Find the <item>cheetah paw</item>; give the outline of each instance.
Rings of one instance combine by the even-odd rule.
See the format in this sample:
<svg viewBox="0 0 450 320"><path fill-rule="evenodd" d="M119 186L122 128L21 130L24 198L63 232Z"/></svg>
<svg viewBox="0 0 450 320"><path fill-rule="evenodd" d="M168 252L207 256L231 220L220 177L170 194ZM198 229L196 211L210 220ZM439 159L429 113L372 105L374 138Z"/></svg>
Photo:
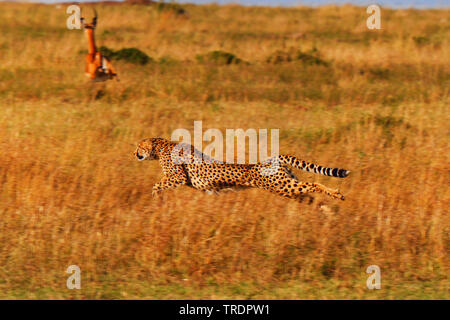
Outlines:
<svg viewBox="0 0 450 320"><path fill-rule="evenodd" d="M152 193L152 197L154 198L158 197L161 191L159 190L153 190Z"/></svg>
<svg viewBox="0 0 450 320"><path fill-rule="evenodd" d="M345 200L345 199L344 195L341 194L339 190L336 190L334 194L333 195L334 198L339 199L343 201Z"/></svg>

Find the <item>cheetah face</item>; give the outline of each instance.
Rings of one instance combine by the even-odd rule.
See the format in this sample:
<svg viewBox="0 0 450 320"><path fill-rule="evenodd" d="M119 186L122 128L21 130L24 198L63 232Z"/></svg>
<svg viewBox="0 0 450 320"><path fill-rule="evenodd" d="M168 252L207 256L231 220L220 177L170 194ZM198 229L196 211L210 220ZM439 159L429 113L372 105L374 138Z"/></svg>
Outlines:
<svg viewBox="0 0 450 320"><path fill-rule="evenodd" d="M150 156L148 151L147 150L140 147L138 147L134 153L138 160L138 161L149 160Z"/></svg>
<svg viewBox="0 0 450 320"><path fill-rule="evenodd" d="M158 159L153 151L152 144L148 141L142 141L138 146L134 154L137 157L138 161L149 160L151 160Z"/></svg>

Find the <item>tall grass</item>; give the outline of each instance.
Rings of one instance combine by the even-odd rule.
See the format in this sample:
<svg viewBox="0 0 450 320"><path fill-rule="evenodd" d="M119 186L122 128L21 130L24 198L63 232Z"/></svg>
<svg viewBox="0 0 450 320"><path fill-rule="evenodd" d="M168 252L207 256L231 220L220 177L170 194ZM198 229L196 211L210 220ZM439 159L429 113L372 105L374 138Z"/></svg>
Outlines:
<svg viewBox="0 0 450 320"><path fill-rule="evenodd" d="M144 66L114 61L121 81L90 85L84 77L83 52L86 46L82 32L65 29L65 6L2 3L0 7L0 145L3 151L0 160L0 298L291 298L448 298L449 253L449 128L449 12L444 10L382 10L382 31L368 31L365 26L365 9L352 6L290 9L230 6L184 6L186 15L150 6L96 6L99 13L98 44L117 50L134 46L154 59ZM341 190L348 200L339 203L322 198L333 210L328 215L313 205L300 204L257 189L210 196L188 188L167 192L160 198L151 198L151 187L161 176L157 162L138 163L133 157L134 146L141 138L159 136L168 138L175 128L193 128L193 120L203 120L203 128L280 128L280 153L289 153L323 165L349 168L353 175L343 180L298 173L303 181L316 181ZM195 57L219 50L230 53L248 63L235 64L200 63ZM324 64L306 63L304 59L270 63L272 54L292 52L293 48L321 60ZM82 289L76 292L66 289L66 268L73 263L82 269ZM366 289L366 267L379 264L382 272L382 289L375 292Z"/></svg>

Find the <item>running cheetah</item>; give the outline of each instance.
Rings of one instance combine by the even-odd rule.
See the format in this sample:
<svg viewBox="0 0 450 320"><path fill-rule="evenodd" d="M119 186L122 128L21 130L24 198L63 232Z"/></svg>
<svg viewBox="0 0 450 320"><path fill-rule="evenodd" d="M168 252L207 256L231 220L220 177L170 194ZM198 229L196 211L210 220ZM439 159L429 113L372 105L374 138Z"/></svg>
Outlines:
<svg viewBox="0 0 450 320"><path fill-rule="evenodd" d="M218 192L222 189L255 187L265 189L285 197L300 200L314 192L323 193L335 199L344 200L344 196L337 190L330 189L318 183L302 182L296 178L287 165L307 171L328 176L343 178L347 177L350 171L343 169L325 167L304 161L290 155L280 155L262 163L252 164L226 164L213 159L187 144L180 144L161 138L152 138L141 141L134 154L140 160L159 160L163 172L163 176L160 182L154 185L152 195L156 195L162 191L176 188L183 185L207 192Z"/></svg>

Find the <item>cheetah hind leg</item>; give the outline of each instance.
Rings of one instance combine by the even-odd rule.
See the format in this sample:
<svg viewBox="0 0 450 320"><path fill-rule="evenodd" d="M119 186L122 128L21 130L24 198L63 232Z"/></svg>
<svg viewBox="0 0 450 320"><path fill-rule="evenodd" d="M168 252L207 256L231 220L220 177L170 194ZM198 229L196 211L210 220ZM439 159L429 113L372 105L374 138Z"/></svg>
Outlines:
<svg viewBox="0 0 450 320"><path fill-rule="evenodd" d="M323 193L335 199L344 200L344 196L337 190L331 189L327 187L317 183L301 182L294 179L290 179L287 184L283 185L280 189L274 191L280 195L289 198L296 199L301 202L307 198L309 203L312 203L314 199L311 194L314 193Z"/></svg>
<svg viewBox="0 0 450 320"><path fill-rule="evenodd" d="M209 195L218 195L220 191L220 188L214 184L211 184L211 185L199 187L193 187L196 189L206 193Z"/></svg>
<svg viewBox="0 0 450 320"><path fill-rule="evenodd" d="M344 200L345 200L345 197L341 194L339 190L329 188L323 185L316 183L310 183L306 182L308 183L304 183L299 186L295 193L297 193L300 195L303 193L312 193L316 192L319 193L323 193L335 199Z"/></svg>
<svg viewBox="0 0 450 320"><path fill-rule="evenodd" d="M201 190L207 193L209 195L218 195L220 191L221 190L213 189L204 189L206 190Z"/></svg>

